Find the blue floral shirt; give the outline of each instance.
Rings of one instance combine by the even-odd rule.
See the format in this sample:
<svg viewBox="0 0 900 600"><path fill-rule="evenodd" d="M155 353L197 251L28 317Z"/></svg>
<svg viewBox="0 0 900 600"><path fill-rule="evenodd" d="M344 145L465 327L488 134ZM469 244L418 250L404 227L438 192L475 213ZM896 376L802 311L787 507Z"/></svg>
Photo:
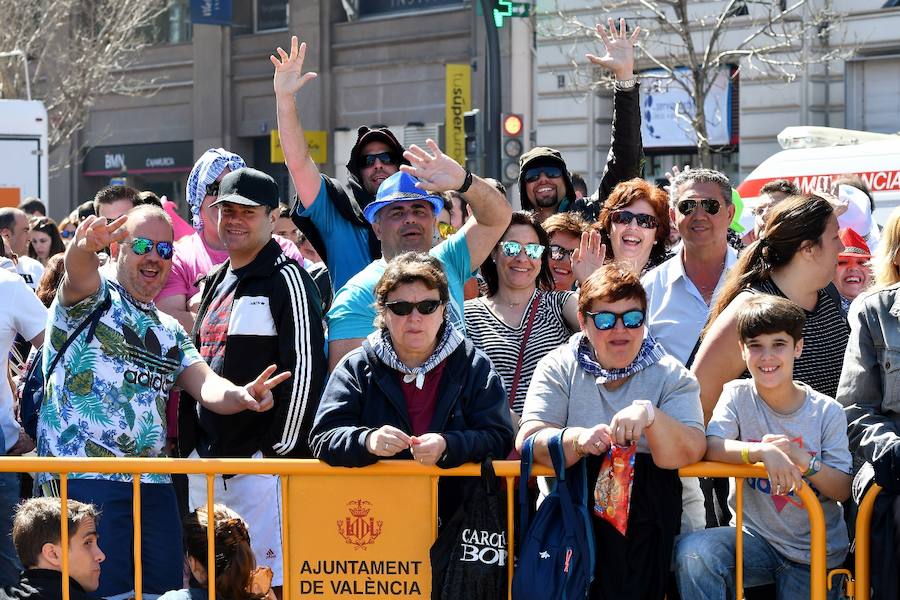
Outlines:
<svg viewBox="0 0 900 600"><path fill-rule="evenodd" d="M144 304L130 297L122 287L101 277L101 284L97 293L72 306L64 307L56 299L51 306L43 353L43 367L45 371L68 335L110 294L111 308L102 316L92 339L88 340L86 328L70 346L51 374L46 375L47 391L39 414L37 448L39 456L80 457L155 457L163 455L166 429L166 405L169 392L183 370L202 359L182 326L173 318L158 311L152 303ZM131 474L76 473L71 478L100 479L131 482ZM171 480L168 474L143 474L142 483L165 483ZM51 473L40 473L37 483L42 484L58 476Z"/></svg>

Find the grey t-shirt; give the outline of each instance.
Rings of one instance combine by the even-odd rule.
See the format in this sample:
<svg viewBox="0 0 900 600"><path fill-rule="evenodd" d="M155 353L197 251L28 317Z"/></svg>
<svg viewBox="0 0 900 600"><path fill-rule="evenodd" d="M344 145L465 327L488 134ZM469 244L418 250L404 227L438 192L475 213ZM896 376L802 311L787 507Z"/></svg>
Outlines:
<svg viewBox="0 0 900 600"><path fill-rule="evenodd" d="M801 384L806 390L806 399L800 408L789 414L782 414L769 407L757 392L752 380L736 380L725 385L707 428L707 436L758 443L765 434L782 434L801 444L811 455L818 455L823 464L847 473L851 473L851 457L848 446L847 421L841 405L831 398ZM744 479L744 524L767 540L780 554L797 563L809 564L810 530L807 514L799 497L793 492L786 496L772 496L769 479ZM813 486L820 500L825 518L827 546L827 561L829 568L837 567L846 556L849 542L841 506L835 501L821 495ZM735 510L735 490L733 484L728 504Z"/></svg>
<svg viewBox="0 0 900 600"><path fill-rule="evenodd" d="M696 378L673 357L666 355L658 362L633 375L618 388L609 390L594 377L578 365L570 342L548 353L538 364L526 395L521 422L538 420L558 426L591 427L603 423L608 424L616 413L632 404L634 400L650 400L655 407L674 419L696 429L703 430L703 418L699 395L700 390ZM650 453L646 439L643 435L638 443L638 452Z"/></svg>

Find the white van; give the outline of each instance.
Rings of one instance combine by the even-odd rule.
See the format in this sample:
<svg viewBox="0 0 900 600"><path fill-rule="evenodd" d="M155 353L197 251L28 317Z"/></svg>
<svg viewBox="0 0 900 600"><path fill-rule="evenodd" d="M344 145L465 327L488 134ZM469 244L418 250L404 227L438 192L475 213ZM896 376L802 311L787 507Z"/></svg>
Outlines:
<svg viewBox="0 0 900 600"><path fill-rule="evenodd" d="M882 134L823 127L788 127L779 134L778 139L784 149L764 161L736 188L747 206L753 206L762 186L776 179L788 179L797 185L803 193L812 193L818 190L831 190L831 180L846 174L857 174L869 185L875 201L875 221L883 225L891 211L900 204L900 135Z"/></svg>
<svg viewBox="0 0 900 600"><path fill-rule="evenodd" d="M16 206L26 197L31 196L38 197L50 209L48 194L48 117L43 102L35 100L13 100L1 99L0 104L0 171L0 206Z"/></svg>

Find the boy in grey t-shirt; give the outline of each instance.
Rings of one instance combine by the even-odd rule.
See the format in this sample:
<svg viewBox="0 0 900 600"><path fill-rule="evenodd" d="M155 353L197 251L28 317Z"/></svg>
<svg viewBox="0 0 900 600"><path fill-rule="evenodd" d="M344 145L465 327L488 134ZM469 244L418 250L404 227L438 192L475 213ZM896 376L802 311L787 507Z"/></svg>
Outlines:
<svg viewBox="0 0 900 600"><path fill-rule="evenodd" d="M738 315L738 330L742 354L753 379L733 381L725 387L707 428L707 460L736 464L764 462L769 477L744 479L744 586L749 587L775 583L778 600L809 597L810 579L809 567L810 527L808 517L796 490L808 482L819 497L825 516L828 568L837 567L845 558L849 542L840 504L850 496L852 462L848 446L847 423L841 406L834 400L792 379L794 362L803 349L802 332L805 315L802 309L787 299L765 295L751 299ZM694 532L678 541L675 552L677 582L682 598L703 599L734 597L735 537L733 526ZM828 598L838 598L840 586L834 586ZM730 501L733 510L735 493L733 486Z"/></svg>

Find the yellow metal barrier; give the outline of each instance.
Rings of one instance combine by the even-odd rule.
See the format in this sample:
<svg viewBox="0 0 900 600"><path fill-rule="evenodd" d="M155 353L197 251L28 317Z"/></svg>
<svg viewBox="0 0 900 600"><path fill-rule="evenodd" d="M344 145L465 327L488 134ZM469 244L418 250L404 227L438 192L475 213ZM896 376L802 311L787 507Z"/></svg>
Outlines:
<svg viewBox="0 0 900 600"><path fill-rule="evenodd" d="M429 477L431 482L432 541L437 536L437 481L442 476L480 476L480 464L468 464L450 470L423 466L413 461L382 461L368 467L355 469L332 467L315 460L267 459L256 460L234 459L50 458L18 457L1 457L0 472L60 472L61 514L67 514L67 474L72 473L130 473L135 475L133 508L134 513L135 600L142 600L140 492L139 475L143 473L206 474L209 524L214 526L214 475L223 473L240 474L276 474L285 479L289 476L317 477L352 476L374 477L395 476ZM679 475L693 477L733 477L738 480L736 501L737 568L736 579L738 598L743 598L742 536L742 479L750 477L767 477L763 465L737 465L703 462L680 469ZM810 486L805 486L797 492L809 516L811 535L810 560L811 600L824 600L826 596L826 551L824 518L821 506ZM520 472L518 461L495 461L495 473L506 480L507 501L508 579L510 592L512 583L514 547L514 480ZM282 518L284 581L284 599L300 597L293 589L289 568L290 554L288 519ZM214 528L208 527L208 570L209 600L215 600ZM289 486L283 480L281 492L282 511L289 506ZM68 577L68 559L67 544L62 544L64 549L62 565L63 581ZM552 470L537 464L533 470L535 476L552 475ZM62 518L61 536L63 540L68 540L68 521ZM69 600L68 586L63 587L63 600Z"/></svg>
<svg viewBox="0 0 900 600"><path fill-rule="evenodd" d="M849 589L849 596L858 600L870 600L870 556L871 520L875 501L882 488L874 482L864 496L858 508L856 523L855 541L856 545L855 562L854 568L855 572L855 579Z"/></svg>

